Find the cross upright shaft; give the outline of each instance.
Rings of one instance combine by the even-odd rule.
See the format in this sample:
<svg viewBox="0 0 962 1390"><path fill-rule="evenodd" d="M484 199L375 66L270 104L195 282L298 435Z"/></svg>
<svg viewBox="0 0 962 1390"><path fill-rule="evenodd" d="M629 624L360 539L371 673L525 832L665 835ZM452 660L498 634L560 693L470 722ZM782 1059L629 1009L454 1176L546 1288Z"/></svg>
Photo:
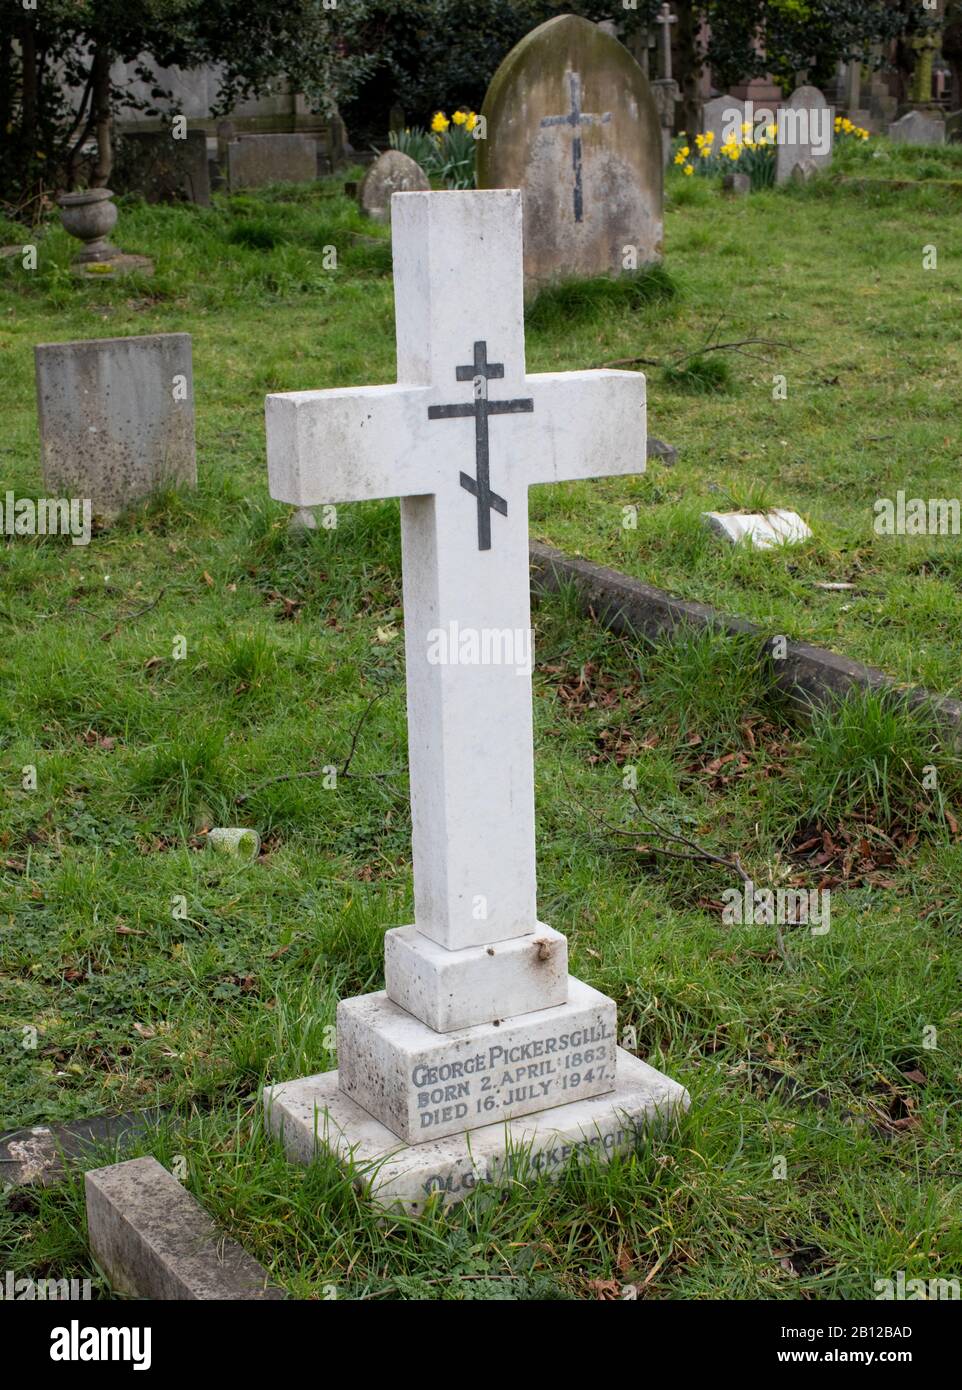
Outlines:
<svg viewBox="0 0 962 1390"><path fill-rule="evenodd" d="M272 495L299 506L391 496L400 496L416 928L450 951L520 937L536 930L533 758L527 498L529 484L643 470L645 453L645 382L639 374L600 371L525 375L520 194L515 190L396 194L392 200L398 385L273 395L267 399L268 455Z"/></svg>

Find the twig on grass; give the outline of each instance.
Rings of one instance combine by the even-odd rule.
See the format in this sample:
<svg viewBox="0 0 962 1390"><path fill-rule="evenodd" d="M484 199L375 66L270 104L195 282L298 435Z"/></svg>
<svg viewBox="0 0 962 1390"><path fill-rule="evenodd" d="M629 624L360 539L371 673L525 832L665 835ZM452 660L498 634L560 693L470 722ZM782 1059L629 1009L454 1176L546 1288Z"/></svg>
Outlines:
<svg viewBox="0 0 962 1390"><path fill-rule="evenodd" d="M657 834L668 841L685 846L685 850L671 849L659 844L646 844L644 848L654 854L673 859L709 863L727 868L737 874L743 885L754 890L754 883L749 873L745 870L737 853L730 856L717 854L705 848L692 838L667 827L641 805L636 791L629 789L630 796L640 816L654 828ZM573 803L613 833L638 840L639 834L638 830L628 830L614 825L593 808L587 806L576 797L566 777L561 774ZM793 971L794 965L788 953L780 923L774 922L777 950L787 969Z"/></svg>
<svg viewBox="0 0 962 1390"><path fill-rule="evenodd" d="M716 351L741 351L745 346L758 345L786 348L798 351L791 343L775 339L752 337L734 341L714 344L708 343L689 353L676 354L669 358L655 359L640 356L606 361L595 365L600 368L611 369L636 365L644 365L665 368L671 367L675 368L694 358ZM742 353L742 355L757 356L757 354Z"/></svg>
<svg viewBox="0 0 962 1390"><path fill-rule="evenodd" d="M330 775L331 769L329 765L324 768L276 775L265 780L235 798L235 804L241 805L259 792L269 786L293 780L317 778ZM374 695L363 711L353 730L347 755L340 768L335 768L336 776L341 779L347 778L356 749L360 733L374 705L387 693L382 691ZM378 777L386 777L391 773L373 774Z"/></svg>
<svg viewBox="0 0 962 1390"><path fill-rule="evenodd" d="M107 641L118 632L122 624L131 622L142 616L157 606L166 592L166 587L164 585L153 600L134 612L118 618L112 627L100 635L100 641Z"/></svg>

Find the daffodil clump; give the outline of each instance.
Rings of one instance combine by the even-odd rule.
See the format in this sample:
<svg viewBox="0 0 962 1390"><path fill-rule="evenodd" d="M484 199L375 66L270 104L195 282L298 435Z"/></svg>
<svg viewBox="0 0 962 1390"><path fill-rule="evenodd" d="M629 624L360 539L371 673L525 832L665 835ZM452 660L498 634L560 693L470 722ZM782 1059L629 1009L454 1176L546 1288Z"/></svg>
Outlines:
<svg viewBox="0 0 962 1390"><path fill-rule="evenodd" d="M834 129L836 137L850 137L854 140L867 141L870 137L869 131L854 124L848 117L836 116L834 122Z"/></svg>
<svg viewBox="0 0 962 1390"><path fill-rule="evenodd" d="M432 117L429 130L419 127L406 128L402 131L392 131L390 135L391 147L409 155L431 176L435 176L448 188L469 188L475 185L475 158L479 117L472 109L459 108L449 117L443 110L437 110Z"/></svg>
<svg viewBox="0 0 962 1390"><path fill-rule="evenodd" d="M694 167L690 162L691 152L688 144L683 144L676 152L674 158L674 164L682 167L682 171L685 176L692 176L694 172ZM701 141L704 137L698 136L696 140Z"/></svg>
<svg viewBox="0 0 962 1390"><path fill-rule="evenodd" d="M726 138L717 145L714 131L696 134L693 140L696 152L693 158L687 136L682 136L682 142L674 157L674 162L687 177L696 173L708 176L715 176L735 166L750 176L753 189L772 185L774 181L775 152L777 129L774 123L758 130L747 120L739 130L729 132Z"/></svg>

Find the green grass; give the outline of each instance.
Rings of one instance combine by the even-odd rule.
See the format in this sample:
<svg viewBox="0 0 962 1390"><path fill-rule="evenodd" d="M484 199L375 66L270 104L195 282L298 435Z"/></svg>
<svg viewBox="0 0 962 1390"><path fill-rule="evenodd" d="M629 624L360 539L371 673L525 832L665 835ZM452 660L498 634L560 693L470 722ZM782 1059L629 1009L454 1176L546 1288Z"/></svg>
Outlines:
<svg viewBox="0 0 962 1390"><path fill-rule="evenodd" d="M925 716L868 696L803 722L782 700L750 641L692 634L646 649L579 617L570 591L538 604L535 707L540 916L569 935L573 972L616 998L623 1041L690 1088L693 1108L674 1135L609 1169L572 1172L556 1187L520 1176L507 1191L419 1221L382 1221L330 1164L294 1169L261 1130L256 1098L261 1082L331 1068L336 999L382 986L382 932L412 918L398 512L394 502L340 507L337 528L294 537L266 491L262 409L264 392L393 379L393 316L387 241L332 185L217 201L212 210L125 206L118 241L157 260L155 279L79 286L67 276L67 238L50 230L33 277L6 262L0 292L5 487L37 494L33 342L173 329L193 332L200 488L154 499L82 549L52 538L0 545L0 1127L162 1105L170 1115L139 1149L185 1165L190 1190L299 1297L593 1299L604 1281L642 1284L647 1298L867 1298L877 1277L957 1277L962 1271L959 1170L960 757ZM828 642L906 678L957 691L961 571L956 538L890 541L873 534L871 499L899 487L924 496L957 492L958 222L925 193L883 203L824 182L727 202L709 184L671 179L666 241L671 290L558 292L528 314L528 359L533 371L649 356L650 430L683 450L672 472L654 460L646 476L535 490L533 531L543 538L761 622L772 631ZM0 1267L51 1277L94 1274L84 1243L82 1186L78 1182L0 1199ZM721 896L739 880L726 864L665 856L639 808L722 859L738 856L758 887L831 888L831 931L784 926L785 960L768 923L725 924ZM730 497L736 506L795 505L813 522L816 540L788 553L722 551L698 518ZM731 369L727 392L692 394L667 378L712 337L783 339L763 360L710 352ZM204 830L219 823L255 826L265 847L256 862L227 860L204 849ZM344 764L367 710L346 777L289 777ZM921 272L921 246L940 246L938 274ZM856 591L821 593L814 579L853 579ZM771 400L774 371L788 374L788 400ZM24 766L37 767L37 790L22 789ZM638 506L636 530L621 526L626 504Z"/></svg>

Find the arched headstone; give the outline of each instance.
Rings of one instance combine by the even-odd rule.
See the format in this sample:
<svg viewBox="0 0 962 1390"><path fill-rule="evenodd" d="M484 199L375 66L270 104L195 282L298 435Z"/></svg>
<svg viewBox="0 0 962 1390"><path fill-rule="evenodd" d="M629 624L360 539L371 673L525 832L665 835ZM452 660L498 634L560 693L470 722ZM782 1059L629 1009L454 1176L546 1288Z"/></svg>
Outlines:
<svg viewBox="0 0 962 1390"><path fill-rule="evenodd" d="M728 94L724 94L704 102L702 109L701 131L713 134L713 154L733 134L740 142L742 134L742 125L746 118L746 105L744 101Z"/></svg>
<svg viewBox="0 0 962 1390"><path fill-rule="evenodd" d="M831 161L834 132L834 112L818 89L808 84L795 89L787 103L779 107L777 116L778 126L775 178L777 184L790 180L797 165L810 174L829 165Z"/></svg>
<svg viewBox="0 0 962 1390"><path fill-rule="evenodd" d="M384 223L390 223L392 195L396 192L426 191L431 187L428 178L416 161L401 151L390 149L379 155L366 172L357 193L358 202L362 212L373 220Z"/></svg>
<svg viewBox="0 0 962 1390"><path fill-rule="evenodd" d="M478 147L478 184L480 188L519 188L523 191L525 293L557 280L618 274L660 260L663 249L663 166L660 122L650 88L636 60L620 42L594 24L570 14L551 19L525 36L505 58L492 80L482 110L484 136Z"/></svg>

